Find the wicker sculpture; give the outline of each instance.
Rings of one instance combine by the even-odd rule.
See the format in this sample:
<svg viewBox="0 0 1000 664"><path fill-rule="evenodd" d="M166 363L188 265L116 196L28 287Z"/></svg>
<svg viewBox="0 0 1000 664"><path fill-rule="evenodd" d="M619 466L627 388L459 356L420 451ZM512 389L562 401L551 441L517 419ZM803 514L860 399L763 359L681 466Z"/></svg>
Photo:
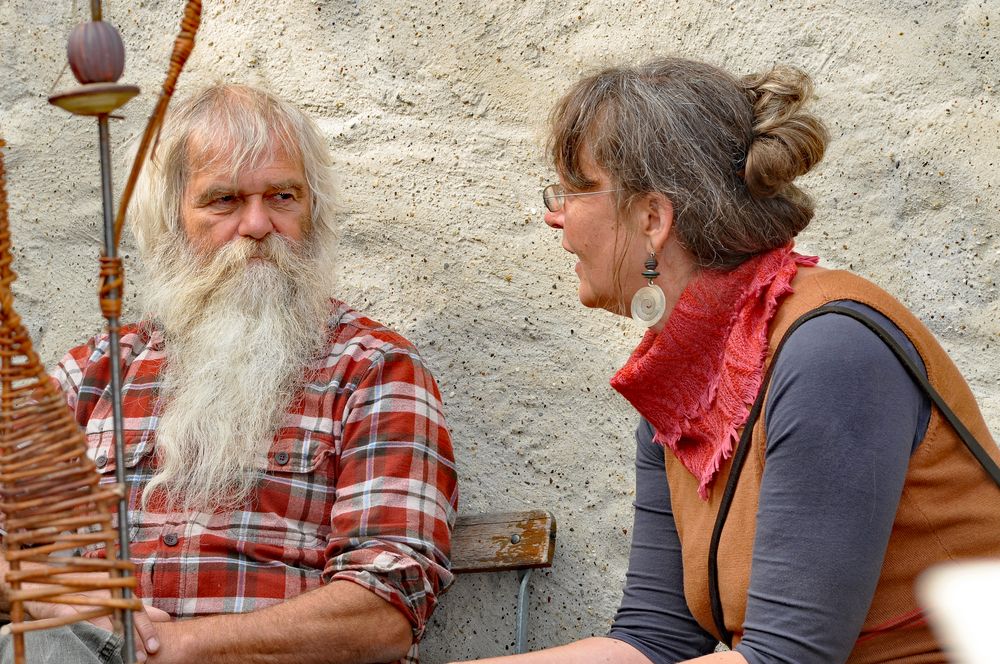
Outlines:
<svg viewBox="0 0 1000 664"><path fill-rule="evenodd" d="M0 152L0 350L2 395L0 422L0 509L6 516L6 556L10 569L6 578L10 591L10 623L3 631L14 634L15 657L20 663L24 656L23 633L111 614L117 610L142 608L138 599L126 600L121 597L121 587L134 586L135 578L121 573L131 570L131 563L115 560L111 554L105 559L85 558L73 555L55 555L93 544L103 544L108 552L115 552L117 539L111 521L123 489L118 484L98 486L99 476L93 462L85 455L86 440L67 409L65 399L47 375L16 312L11 285L17 276L12 269L5 173ZM26 622L23 604L28 601L90 606L87 610L72 615ZM108 596L83 597L81 592L111 590ZM108 573L80 579L71 576L89 572Z"/></svg>
<svg viewBox="0 0 1000 664"><path fill-rule="evenodd" d="M15 663L25 663L24 633L112 615L116 628L124 631L126 663L134 660L130 611L143 608L140 600L132 597L133 566L128 560L127 515L121 474L115 484L101 484L95 465L86 454L86 440L67 408L63 395L47 375L14 308L12 258L3 154L0 150L0 401L0 511L5 517L7 574L10 621L0 632L13 635ZM100 305L116 350L123 278L117 249L127 205L140 170L161 125L177 79L193 47L201 11L201 0L188 0L159 99L147 126L115 217L112 223L107 122L109 113L135 95L139 89L115 83L122 67L106 69L113 80L100 80L102 70L86 50L88 40L117 59L119 47L108 48L108 39L118 33L101 21L100 0L91 0L92 22L73 32L70 53L74 73L83 86L49 100L77 115L93 115L99 119L106 244L100 260ZM81 607L56 617L26 621L25 602L41 602ZM81 547L102 545L106 558L85 558L77 554ZM120 417L116 416L116 455L122 456ZM121 413L120 386L114 378L115 412ZM119 525L113 529L113 515L117 513Z"/></svg>

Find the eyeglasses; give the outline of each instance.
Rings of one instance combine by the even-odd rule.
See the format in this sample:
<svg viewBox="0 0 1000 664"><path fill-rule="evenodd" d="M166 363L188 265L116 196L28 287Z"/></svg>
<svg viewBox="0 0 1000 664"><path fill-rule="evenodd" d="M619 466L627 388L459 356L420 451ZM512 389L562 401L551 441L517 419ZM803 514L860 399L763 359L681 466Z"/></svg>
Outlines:
<svg viewBox="0 0 1000 664"><path fill-rule="evenodd" d="M546 208L551 212L557 212L563 209L565 202L565 198L572 196L585 196L622 191L620 188L606 190L574 193L566 193L561 185L555 184L550 184L542 190L543 200Z"/></svg>

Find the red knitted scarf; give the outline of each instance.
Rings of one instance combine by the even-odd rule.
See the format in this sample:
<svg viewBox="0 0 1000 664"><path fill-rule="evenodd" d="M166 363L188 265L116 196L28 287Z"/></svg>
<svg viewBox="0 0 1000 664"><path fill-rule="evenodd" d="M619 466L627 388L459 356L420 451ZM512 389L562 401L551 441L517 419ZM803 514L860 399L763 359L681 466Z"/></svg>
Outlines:
<svg viewBox="0 0 1000 664"><path fill-rule="evenodd" d="M799 255L788 245L751 258L732 271L704 270L687 285L661 332L648 331L627 362L611 380L611 386L623 395L655 429L654 441L671 449L679 461L699 480L699 497L707 500L709 487L722 462L732 454L742 426L761 384L768 346L768 328L782 298L793 290L790 285L799 265L814 266L819 258Z"/></svg>

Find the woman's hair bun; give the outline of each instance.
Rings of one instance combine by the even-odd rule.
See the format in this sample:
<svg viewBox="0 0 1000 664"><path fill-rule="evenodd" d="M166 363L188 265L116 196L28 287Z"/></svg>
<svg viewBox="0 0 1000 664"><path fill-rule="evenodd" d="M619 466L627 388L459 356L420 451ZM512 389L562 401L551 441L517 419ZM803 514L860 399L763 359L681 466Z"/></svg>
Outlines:
<svg viewBox="0 0 1000 664"><path fill-rule="evenodd" d="M746 156L744 179L751 195L766 198L779 194L797 177L807 172L822 159L828 137L827 129L816 116L802 109L812 96L812 82L806 73L794 67L776 66L769 71L744 77L742 82L752 106L753 114L753 137Z"/></svg>

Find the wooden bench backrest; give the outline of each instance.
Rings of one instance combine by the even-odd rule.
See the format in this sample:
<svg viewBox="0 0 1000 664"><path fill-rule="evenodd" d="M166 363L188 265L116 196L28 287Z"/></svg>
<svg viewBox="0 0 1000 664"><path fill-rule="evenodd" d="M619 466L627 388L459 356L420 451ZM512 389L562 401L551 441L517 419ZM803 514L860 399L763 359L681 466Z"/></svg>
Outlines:
<svg viewBox="0 0 1000 664"><path fill-rule="evenodd" d="M496 513L458 516L452 539L452 572L460 573L489 572L550 567L554 552L556 529L555 519L550 512L539 510L531 511Z"/></svg>

